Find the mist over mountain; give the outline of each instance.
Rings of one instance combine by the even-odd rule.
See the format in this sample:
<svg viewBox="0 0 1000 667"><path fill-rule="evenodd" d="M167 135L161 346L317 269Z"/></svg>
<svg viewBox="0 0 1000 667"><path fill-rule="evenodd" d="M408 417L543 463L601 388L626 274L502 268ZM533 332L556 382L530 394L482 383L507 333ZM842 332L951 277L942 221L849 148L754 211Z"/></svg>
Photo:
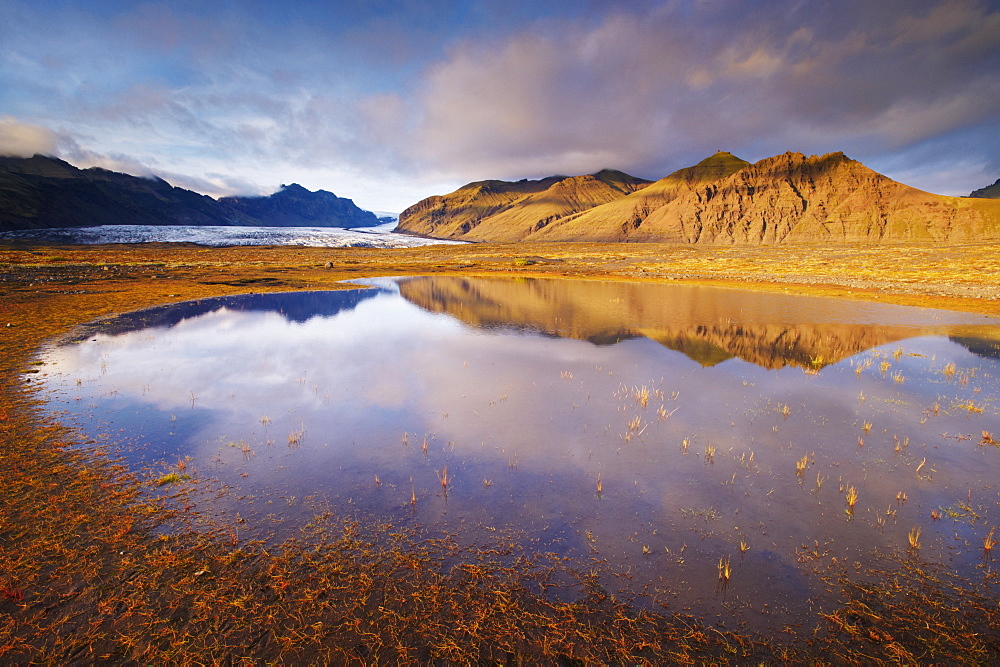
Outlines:
<svg viewBox="0 0 1000 667"><path fill-rule="evenodd" d="M680 170L652 184L633 182L632 189L605 190L607 200L573 208L567 195L554 186L572 180L564 177L504 184L502 207L483 190L482 183L472 183L450 194L426 199L402 212L397 231L468 240L497 241L635 241L749 245L794 242L854 243L1000 240L1000 200L938 196L897 182L838 152L815 157L789 152L751 164L722 150L691 167Z"/></svg>
<svg viewBox="0 0 1000 667"><path fill-rule="evenodd" d="M323 190L312 192L296 184L288 185L268 197L229 197L219 200L171 185L160 178L142 178L94 167L82 170L56 158L36 155L30 158L0 157L0 230L30 229L108 225L201 225L359 227L379 225L380 221L373 213L360 209L352 201Z"/></svg>

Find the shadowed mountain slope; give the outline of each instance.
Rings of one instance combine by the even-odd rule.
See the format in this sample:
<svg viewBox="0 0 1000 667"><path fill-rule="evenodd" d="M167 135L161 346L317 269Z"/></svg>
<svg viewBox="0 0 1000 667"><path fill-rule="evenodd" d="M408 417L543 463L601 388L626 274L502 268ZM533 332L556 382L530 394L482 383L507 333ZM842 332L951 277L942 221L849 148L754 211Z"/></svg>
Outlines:
<svg viewBox="0 0 1000 667"><path fill-rule="evenodd" d="M968 197L977 198L981 198L1000 199L1000 179L999 179L991 185L974 191Z"/></svg>
<svg viewBox="0 0 1000 667"><path fill-rule="evenodd" d="M219 225L234 224L228 220L229 212L210 197L172 186L161 179L140 178L98 168L81 170L61 160L37 155L31 158L0 158L0 230L93 226L107 224L174 225Z"/></svg>
<svg viewBox="0 0 1000 667"><path fill-rule="evenodd" d="M219 200L174 186L159 178L142 178L98 168L79 169L59 159L37 155L28 159L0 157L0 230L30 229L108 225L219 225L357 227L380 224L375 215L359 208L351 201L321 190L313 193L297 185L284 186L278 193L265 197L232 197Z"/></svg>

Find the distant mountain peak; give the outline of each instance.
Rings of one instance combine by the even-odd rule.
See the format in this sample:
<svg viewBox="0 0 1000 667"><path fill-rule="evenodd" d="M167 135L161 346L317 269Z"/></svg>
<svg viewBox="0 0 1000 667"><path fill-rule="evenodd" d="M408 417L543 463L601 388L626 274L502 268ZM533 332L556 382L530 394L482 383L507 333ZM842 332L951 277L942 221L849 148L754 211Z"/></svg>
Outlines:
<svg viewBox="0 0 1000 667"><path fill-rule="evenodd" d="M635 179L635 178L624 172L616 169L604 168L590 175L599 179L605 179L609 178L614 179ZM646 180L644 179L636 179L638 180Z"/></svg>
<svg viewBox="0 0 1000 667"><path fill-rule="evenodd" d="M220 199L220 203L241 214L266 220L270 226L308 226L369 227L381 224L375 214L358 208L351 199L338 197L334 194L325 190L310 191L297 183L281 184L279 190L271 195L252 197L228 197Z"/></svg>
<svg viewBox="0 0 1000 667"><path fill-rule="evenodd" d="M716 153L705 158L692 166L677 170L660 181L684 181L689 183L710 181L723 178L749 165L750 163L726 151L717 151Z"/></svg>
<svg viewBox="0 0 1000 667"><path fill-rule="evenodd" d="M0 230L109 225L224 225L355 227L374 226L381 223L374 214L359 208L351 201L321 190L313 194L298 184L283 186L279 192L265 197L233 197L216 200L201 194L173 186L159 177L142 178L97 167L81 170L58 158L36 155L30 158L0 158Z"/></svg>
<svg viewBox="0 0 1000 667"><path fill-rule="evenodd" d="M317 197L322 198L338 197L334 193L323 189L312 191L296 183L283 185L276 191L270 195L265 195L265 197L276 197L299 198Z"/></svg>

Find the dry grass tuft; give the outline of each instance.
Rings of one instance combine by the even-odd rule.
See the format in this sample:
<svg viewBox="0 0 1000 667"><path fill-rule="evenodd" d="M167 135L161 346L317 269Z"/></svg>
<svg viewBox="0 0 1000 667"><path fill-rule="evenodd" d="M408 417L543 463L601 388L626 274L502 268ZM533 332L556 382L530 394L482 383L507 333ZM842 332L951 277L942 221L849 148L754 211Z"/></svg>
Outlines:
<svg viewBox="0 0 1000 667"><path fill-rule="evenodd" d="M728 556L721 557L718 564L719 581L724 583L729 581L731 577L731 572L730 557Z"/></svg>
<svg viewBox="0 0 1000 667"><path fill-rule="evenodd" d="M848 486L845 493L845 500L848 506L847 511L848 515L852 515L858 499L858 493L855 486Z"/></svg>
<svg viewBox="0 0 1000 667"><path fill-rule="evenodd" d="M796 476L802 477L810 462L810 458L808 454L806 454L796 461Z"/></svg>
<svg viewBox="0 0 1000 667"><path fill-rule="evenodd" d="M998 543L998 541L994 535L997 527L992 527L989 533L984 538L983 543L984 553L988 558Z"/></svg>

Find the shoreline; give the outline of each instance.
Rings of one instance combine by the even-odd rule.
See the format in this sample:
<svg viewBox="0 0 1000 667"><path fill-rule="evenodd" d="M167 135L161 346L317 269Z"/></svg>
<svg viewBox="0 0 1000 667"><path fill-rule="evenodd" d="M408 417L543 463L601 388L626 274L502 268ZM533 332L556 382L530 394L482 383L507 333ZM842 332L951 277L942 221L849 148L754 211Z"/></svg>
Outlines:
<svg viewBox="0 0 1000 667"><path fill-rule="evenodd" d="M63 281L82 286L92 280L102 285L142 278L153 292L155 281L182 287L200 297L211 292L191 285L219 286L218 295L234 293L225 287L245 286L249 292L284 285L286 289L325 289L343 279L392 275L451 274L547 276L692 283L859 299L1000 315L1000 266L993 259L1000 254L1000 242L949 246L905 245L850 247L798 245L775 247L700 247L686 245L563 243L434 245L411 248L323 248L300 246L202 246L190 243L161 243L94 245L59 245L29 242L0 243L0 290L6 285L57 284ZM219 272L229 273L232 279L220 279ZM162 297L175 299L167 289Z"/></svg>

